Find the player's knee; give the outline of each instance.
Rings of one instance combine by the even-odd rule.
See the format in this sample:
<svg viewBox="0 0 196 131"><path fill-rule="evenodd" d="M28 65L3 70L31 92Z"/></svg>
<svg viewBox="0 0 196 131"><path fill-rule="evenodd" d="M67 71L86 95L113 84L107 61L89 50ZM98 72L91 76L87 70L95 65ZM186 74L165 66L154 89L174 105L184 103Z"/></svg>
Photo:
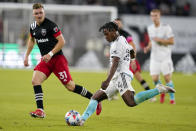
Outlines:
<svg viewBox="0 0 196 131"><path fill-rule="evenodd" d="M66 87L68 91L74 91L75 87L75 83L72 81L68 82L65 86Z"/></svg>
<svg viewBox="0 0 196 131"><path fill-rule="evenodd" d="M33 79L32 82L33 87L34 86L37 85L41 85L41 82L38 81Z"/></svg>
<svg viewBox="0 0 196 131"><path fill-rule="evenodd" d="M135 102L126 102L126 104L127 106L132 107L136 106Z"/></svg>

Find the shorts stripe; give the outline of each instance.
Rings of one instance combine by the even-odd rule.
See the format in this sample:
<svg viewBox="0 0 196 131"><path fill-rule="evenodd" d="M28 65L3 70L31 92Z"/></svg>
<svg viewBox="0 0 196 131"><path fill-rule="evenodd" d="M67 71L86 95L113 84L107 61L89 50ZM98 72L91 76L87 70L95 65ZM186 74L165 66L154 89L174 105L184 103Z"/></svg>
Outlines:
<svg viewBox="0 0 196 131"><path fill-rule="evenodd" d="M121 78L123 83L124 89L127 88L128 88L127 83L125 77L125 76L122 72L121 74Z"/></svg>

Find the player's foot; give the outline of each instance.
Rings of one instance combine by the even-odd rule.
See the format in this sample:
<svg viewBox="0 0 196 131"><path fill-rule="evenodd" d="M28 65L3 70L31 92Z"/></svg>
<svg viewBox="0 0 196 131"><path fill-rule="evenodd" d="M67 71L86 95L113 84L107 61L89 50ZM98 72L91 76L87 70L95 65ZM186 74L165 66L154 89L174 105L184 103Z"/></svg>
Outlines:
<svg viewBox="0 0 196 131"><path fill-rule="evenodd" d="M176 104L175 101L176 100L170 100L170 104Z"/></svg>
<svg viewBox="0 0 196 131"><path fill-rule="evenodd" d="M162 93L160 96L160 103L164 103L165 93Z"/></svg>
<svg viewBox="0 0 196 131"><path fill-rule="evenodd" d="M155 102L157 100L156 97L154 97L148 100L151 102Z"/></svg>
<svg viewBox="0 0 196 131"><path fill-rule="evenodd" d="M81 118L81 122L80 120L79 126L83 126L85 121L82 119Z"/></svg>
<svg viewBox="0 0 196 131"><path fill-rule="evenodd" d="M175 93L176 92L175 89L171 88L171 87L160 84L157 84L156 87L159 91L159 93Z"/></svg>
<svg viewBox="0 0 196 131"><path fill-rule="evenodd" d="M45 114L43 110L41 109L37 109L36 111L30 112L30 114L32 117L39 118L44 118L45 116Z"/></svg>
<svg viewBox="0 0 196 131"><path fill-rule="evenodd" d="M101 111L102 111L102 107L101 102L99 102L96 109L96 114L99 115L100 115Z"/></svg>

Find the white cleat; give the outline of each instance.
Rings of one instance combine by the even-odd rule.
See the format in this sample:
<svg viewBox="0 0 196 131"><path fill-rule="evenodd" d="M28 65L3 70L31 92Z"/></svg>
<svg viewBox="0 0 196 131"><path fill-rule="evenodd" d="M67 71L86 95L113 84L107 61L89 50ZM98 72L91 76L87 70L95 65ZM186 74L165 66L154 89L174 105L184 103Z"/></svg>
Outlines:
<svg viewBox="0 0 196 131"><path fill-rule="evenodd" d="M156 86L156 87L159 91L161 93L175 93L176 92L175 89L171 88L171 87L160 84L159 84L157 85Z"/></svg>

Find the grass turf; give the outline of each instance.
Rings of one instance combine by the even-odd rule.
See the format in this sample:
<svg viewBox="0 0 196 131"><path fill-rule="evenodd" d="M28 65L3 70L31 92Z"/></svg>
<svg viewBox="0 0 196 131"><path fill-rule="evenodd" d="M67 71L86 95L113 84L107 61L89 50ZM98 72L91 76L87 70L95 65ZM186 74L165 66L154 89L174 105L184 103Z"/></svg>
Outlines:
<svg viewBox="0 0 196 131"><path fill-rule="evenodd" d="M102 102L103 109L100 116L96 116L95 113L87 120L84 126L78 127L67 126L64 120L64 116L67 111L74 109L78 111L82 114L88 104L89 100L66 90L59 81L53 74L49 79L43 83L44 99L46 118L42 119L30 118L29 112L36 109L33 90L31 83L32 73L34 72L27 70L12 70L0 69L0 130L11 131L60 131L64 130L75 131L79 130L92 131L129 131L127 130L136 131L192 131L196 130L196 74L192 75L186 75L179 73L174 73L173 80L177 92L176 95L176 105L169 105L169 95L166 95L166 100L164 104L159 104L159 96L157 96L158 101L154 103L147 101L133 108L127 107L120 97L119 100L111 101L106 100ZM106 78L106 73L71 72L73 78L76 84L84 85L90 91L94 92L100 88L101 81ZM139 83L135 79L132 84L137 93L138 92L143 90ZM153 86L151 78L148 73L142 73L143 76L152 88Z"/></svg>

